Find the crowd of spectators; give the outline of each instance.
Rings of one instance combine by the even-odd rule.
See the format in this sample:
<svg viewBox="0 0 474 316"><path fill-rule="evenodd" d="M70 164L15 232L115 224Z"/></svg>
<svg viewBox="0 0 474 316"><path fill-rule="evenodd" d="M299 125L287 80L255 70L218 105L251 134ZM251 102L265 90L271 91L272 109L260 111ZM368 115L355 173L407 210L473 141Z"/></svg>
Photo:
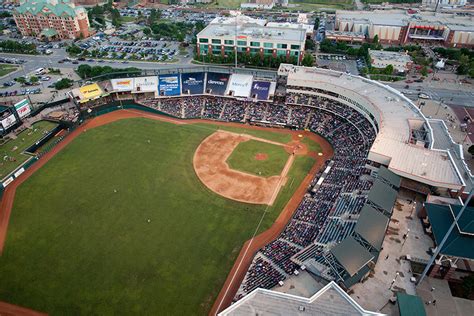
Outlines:
<svg viewBox="0 0 474 316"><path fill-rule="evenodd" d="M291 274L298 268L298 261L294 258L308 258L312 256L319 256L332 245L344 239L347 235L351 234L372 184L366 168L368 150L374 141L376 133L371 123L361 113L347 105L319 96L302 93L287 93L285 102L254 102L214 96L199 96L150 100L146 104L170 115L182 118L204 118L224 121L245 122L255 122L286 125L302 129L306 128L326 138L333 145L334 155L331 162L326 162L331 168L316 188L315 184L322 175L320 171L313 177L312 184L286 227L277 239L267 245L259 251L249 269L236 297L236 299L258 287L271 288Z"/></svg>
<svg viewBox="0 0 474 316"><path fill-rule="evenodd" d="M289 94L286 99L287 104L292 104L289 124L300 127L304 126L328 139L333 146L335 152L331 168L321 184L315 191L309 191L302 200L293 217L278 239L265 246L260 252L280 267L290 266L294 269L299 261L294 258L302 258L321 257L322 253L351 234L354 228L359 214L366 200L368 191L372 183L362 176L369 173L365 167L368 151L376 135L370 123L365 119L363 115L353 109L334 101L315 96L310 96L303 94ZM237 294L242 295L247 293L245 284L250 281L254 286L258 281L248 274ZM311 183L315 184L321 175L319 172ZM288 249L287 244L295 245L297 247ZM269 255L269 250L281 255ZM294 271L282 269L288 274Z"/></svg>

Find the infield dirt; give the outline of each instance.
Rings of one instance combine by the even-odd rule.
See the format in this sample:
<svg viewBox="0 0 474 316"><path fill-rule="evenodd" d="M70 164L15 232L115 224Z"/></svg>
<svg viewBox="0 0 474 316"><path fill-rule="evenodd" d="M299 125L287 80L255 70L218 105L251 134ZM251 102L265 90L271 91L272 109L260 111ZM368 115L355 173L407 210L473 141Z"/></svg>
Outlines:
<svg viewBox="0 0 474 316"><path fill-rule="evenodd" d="M300 134L320 143L322 156L312 152L308 153L309 156L316 158L316 162L310 172L305 178L270 229L249 240L244 244L238 257L210 313L215 314L230 305L239 286L242 281L256 251L269 242L276 238L285 227L301 200L316 171L323 165L324 161L332 157L333 151L329 143L323 138L309 132L283 130L279 129L269 129L274 132L291 134L296 143ZM0 255L4 246L7 230L16 190L21 184L79 135L89 129L123 119L139 117L144 117L177 124L203 123L234 126L269 131L267 127L244 126L238 123L207 122L200 120L190 120L184 121L163 116L146 113L136 110L120 110L93 119L85 123L69 134L55 147L21 175L5 189L0 206ZM15 307L10 305L4 311L5 304L0 304L0 312L10 313ZM305 151L304 146L299 147L297 143L295 148L287 148L292 152L297 149L299 154Z"/></svg>

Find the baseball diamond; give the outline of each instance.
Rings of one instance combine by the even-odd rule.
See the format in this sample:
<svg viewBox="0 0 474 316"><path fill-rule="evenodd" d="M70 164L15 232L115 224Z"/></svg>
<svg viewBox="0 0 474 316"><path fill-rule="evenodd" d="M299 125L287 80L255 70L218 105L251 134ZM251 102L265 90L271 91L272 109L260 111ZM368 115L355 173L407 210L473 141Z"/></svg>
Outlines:
<svg viewBox="0 0 474 316"><path fill-rule="evenodd" d="M95 118L67 138L55 152L49 153L41 161L50 160L36 172L28 170L15 186L8 187L3 200L15 198L0 262L0 297L9 303L53 314L128 313L201 314L208 312L244 241L251 237L266 206L237 202L219 196L201 183L193 168L193 156L202 142L216 134L236 135L268 142L267 137L291 141L292 131L265 131L232 125L205 124L188 121L178 121L137 111L119 111ZM270 227L312 168L322 163L323 159L304 154L296 156L285 176L290 181L283 185L258 231L263 231ZM234 132L218 132L221 127L230 129ZM168 297L158 301L156 297Z"/></svg>

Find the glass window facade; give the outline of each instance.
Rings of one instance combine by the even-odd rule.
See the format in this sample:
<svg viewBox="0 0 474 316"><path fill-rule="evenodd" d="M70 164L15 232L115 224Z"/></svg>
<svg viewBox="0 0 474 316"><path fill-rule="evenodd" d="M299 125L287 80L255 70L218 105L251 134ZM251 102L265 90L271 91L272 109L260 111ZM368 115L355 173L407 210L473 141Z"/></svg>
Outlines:
<svg viewBox="0 0 474 316"><path fill-rule="evenodd" d="M221 40L219 39L212 39L212 44L221 44Z"/></svg>
<svg viewBox="0 0 474 316"><path fill-rule="evenodd" d="M300 45L291 45L291 49L300 49Z"/></svg>
<svg viewBox="0 0 474 316"><path fill-rule="evenodd" d="M267 48L273 48L273 43L264 43L264 47Z"/></svg>
<svg viewBox="0 0 474 316"><path fill-rule="evenodd" d="M277 44L277 48L281 48L286 49L287 48L287 44Z"/></svg>
<svg viewBox="0 0 474 316"><path fill-rule="evenodd" d="M199 42L202 43L207 43L210 41L206 38L200 38Z"/></svg>
<svg viewBox="0 0 474 316"><path fill-rule="evenodd" d="M260 46L260 42L250 42L250 46L255 47L259 47Z"/></svg>
<svg viewBox="0 0 474 316"><path fill-rule="evenodd" d="M234 41L232 40L225 40L224 43L226 45L233 45L234 43Z"/></svg>
<svg viewBox="0 0 474 316"><path fill-rule="evenodd" d="M247 42L245 41L237 41L238 46L247 46Z"/></svg>

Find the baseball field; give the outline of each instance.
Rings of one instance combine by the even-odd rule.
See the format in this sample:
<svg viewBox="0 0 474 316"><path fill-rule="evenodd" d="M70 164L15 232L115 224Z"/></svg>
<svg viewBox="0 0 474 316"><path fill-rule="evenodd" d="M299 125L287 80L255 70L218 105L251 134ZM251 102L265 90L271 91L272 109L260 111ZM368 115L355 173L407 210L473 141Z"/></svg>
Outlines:
<svg viewBox="0 0 474 316"><path fill-rule="evenodd" d="M267 140L286 143L293 140L290 134L208 124L189 123L180 125L146 118L126 118L93 128L87 128L19 186L16 190L5 242L0 259L0 300L54 315L96 314L101 315L123 314L160 315L191 315L208 313L222 286L244 242L251 238L262 216L266 212L259 233L270 227L314 164L318 156L308 153L295 156L276 199L271 206L242 203L225 198L211 191L197 176L193 166L193 158L200 143L221 128ZM268 175L277 174L291 155L267 143L259 150L258 142L250 141L235 153L241 158L235 161L239 169L256 174L262 169ZM305 138L306 147L318 150L319 145ZM266 161L271 161L273 167L266 168L261 165Z"/></svg>

